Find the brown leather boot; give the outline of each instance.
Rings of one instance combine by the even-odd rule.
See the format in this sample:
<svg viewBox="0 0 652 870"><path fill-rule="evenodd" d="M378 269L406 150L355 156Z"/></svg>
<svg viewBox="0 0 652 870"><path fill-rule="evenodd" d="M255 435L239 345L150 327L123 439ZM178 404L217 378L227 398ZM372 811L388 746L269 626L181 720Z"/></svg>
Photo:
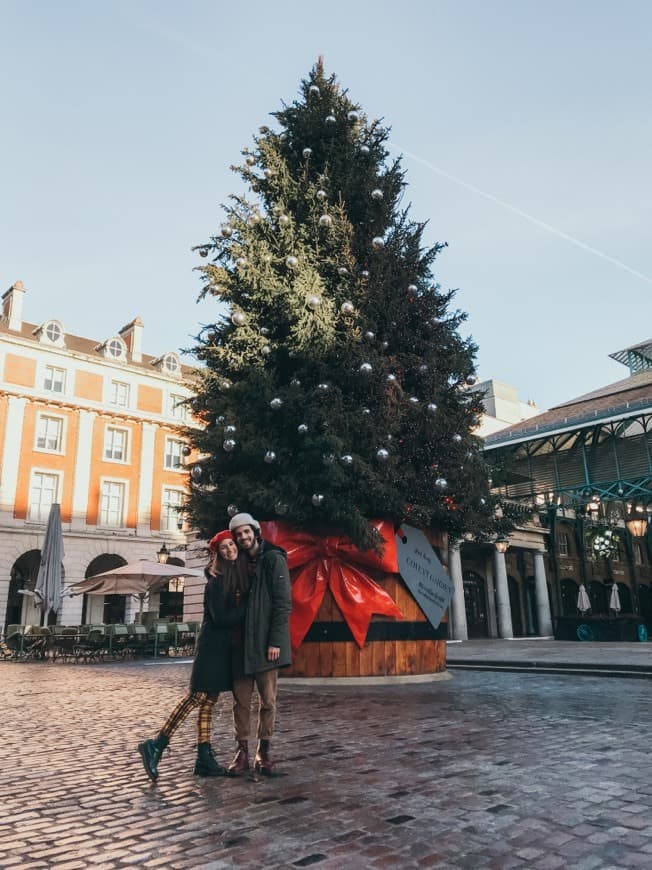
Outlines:
<svg viewBox="0 0 652 870"><path fill-rule="evenodd" d="M261 739L259 742L254 764L254 770L263 775L270 775L272 772L273 764L270 755L270 740L266 739Z"/></svg>
<svg viewBox="0 0 652 870"><path fill-rule="evenodd" d="M241 775L249 770L248 741L242 741L238 741L238 747L232 762L227 769L227 775L233 777Z"/></svg>

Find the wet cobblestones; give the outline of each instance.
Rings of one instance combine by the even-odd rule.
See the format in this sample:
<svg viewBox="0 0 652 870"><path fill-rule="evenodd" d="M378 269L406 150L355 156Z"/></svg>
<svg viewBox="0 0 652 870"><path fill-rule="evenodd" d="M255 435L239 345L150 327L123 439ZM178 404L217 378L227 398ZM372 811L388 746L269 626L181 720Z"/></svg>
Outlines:
<svg viewBox="0 0 652 870"><path fill-rule="evenodd" d="M99 666L0 664L3 715L0 720L0 868L218 868L241 867L290 868L533 868L537 870L652 867L652 767L647 746L652 700L647 681L527 674L456 672L453 681L382 687L299 687L286 680L281 684L278 734L273 746L279 774L271 779L203 780L192 776L195 734L193 716L181 727L160 765L161 776L156 787L145 777L135 746L142 737L154 735L188 684L188 664L125 664ZM213 744L220 761L228 760L233 750L228 698L220 700Z"/></svg>

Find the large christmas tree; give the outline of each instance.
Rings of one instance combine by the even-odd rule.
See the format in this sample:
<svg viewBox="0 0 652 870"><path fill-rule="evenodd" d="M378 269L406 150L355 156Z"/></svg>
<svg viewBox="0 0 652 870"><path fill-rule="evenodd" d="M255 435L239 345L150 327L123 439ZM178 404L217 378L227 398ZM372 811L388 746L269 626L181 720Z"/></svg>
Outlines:
<svg viewBox="0 0 652 870"><path fill-rule="evenodd" d="M388 161L388 129L369 119L332 77L326 77L320 60L302 84L300 98L274 114L275 128L262 127L235 172L245 181L247 194L232 196L220 232L196 248L202 257L203 293L223 303L216 323L202 329L195 352L204 365L193 409L203 428L186 433L200 456L191 470L190 519L206 535L225 525L228 515L245 509L261 519L284 519L300 527L321 528L348 534L363 549L377 544L368 519L381 518L481 537L497 532L495 505L489 494L489 472L473 430L482 411L481 397L468 386L474 383L475 344L458 332L467 315L450 307L455 292L441 289L432 270L444 243L423 247L424 223L414 223L401 203L406 184L400 160Z"/></svg>

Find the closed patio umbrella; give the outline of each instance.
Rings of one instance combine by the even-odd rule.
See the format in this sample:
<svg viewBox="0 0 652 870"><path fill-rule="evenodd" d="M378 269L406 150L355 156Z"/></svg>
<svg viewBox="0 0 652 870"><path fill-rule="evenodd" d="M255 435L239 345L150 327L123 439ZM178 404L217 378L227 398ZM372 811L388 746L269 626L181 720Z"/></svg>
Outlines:
<svg viewBox="0 0 652 870"><path fill-rule="evenodd" d="M621 609L621 605L620 600L618 587L616 583L614 582L611 590L609 604L609 609L615 613L619 613Z"/></svg>
<svg viewBox="0 0 652 870"><path fill-rule="evenodd" d="M584 584L580 584L578 592L577 605L577 609L582 613L584 613L591 609L591 604L586 588Z"/></svg>
<svg viewBox="0 0 652 870"><path fill-rule="evenodd" d="M41 552L41 561L34 589L34 593L37 606L43 611L42 624L47 623L47 616L50 611L58 612L61 606L63 586L63 565L64 551L60 509L60 504L53 503L50 508L43 546Z"/></svg>

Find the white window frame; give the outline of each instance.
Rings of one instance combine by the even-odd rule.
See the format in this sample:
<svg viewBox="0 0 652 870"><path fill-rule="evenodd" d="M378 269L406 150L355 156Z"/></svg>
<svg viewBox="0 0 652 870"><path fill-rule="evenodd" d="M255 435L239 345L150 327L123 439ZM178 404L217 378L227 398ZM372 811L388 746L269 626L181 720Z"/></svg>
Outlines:
<svg viewBox="0 0 652 870"><path fill-rule="evenodd" d="M64 452L66 428L66 419L58 415L46 413L38 413L37 417L35 430L34 451L60 455ZM47 446L48 431L46 423L45 432L45 436L41 435L41 426L44 421L55 422L58 426L57 447L51 447ZM44 446L39 445L39 440L44 437L46 441Z"/></svg>
<svg viewBox="0 0 652 870"><path fill-rule="evenodd" d="M162 371L169 376L178 376L181 372L181 363L177 354L171 352L164 355L162 359Z"/></svg>
<svg viewBox="0 0 652 870"><path fill-rule="evenodd" d="M114 336L106 341L104 345L104 354L105 358L115 361L126 362L127 349L124 340L118 336ZM118 351L119 348L119 352L113 352Z"/></svg>
<svg viewBox="0 0 652 870"><path fill-rule="evenodd" d="M165 471L184 472L185 470L183 449L187 443L182 440L171 436L167 436L165 437L163 466ZM168 465L168 455L175 457L169 448L173 444L179 444L179 466Z"/></svg>
<svg viewBox="0 0 652 870"><path fill-rule="evenodd" d="M113 406L121 408L129 408L131 405L131 401L132 385L128 382L115 379L110 379L108 389L107 403ZM120 388L125 388L126 394L126 401L124 402L120 401Z"/></svg>
<svg viewBox="0 0 652 870"><path fill-rule="evenodd" d="M65 331L61 322L55 319L51 319L44 322L33 334L37 334L38 338L41 343L50 345L56 347L63 347L65 344ZM47 332L53 327L58 333L57 337L53 339Z"/></svg>
<svg viewBox="0 0 652 870"><path fill-rule="evenodd" d="M114 462L124 464L128 464L129 460L129 455L130 441L129 437L130 431L128 428L106 424L104 432L103 455L103 461ZM123 437L123 448L121 457L114 456L115 446L111 444L110 456L107 451L109 439L109 433L111 433L111 441L113 441L113 433L120 433Z"/></svg>
<svg viewBox="0 0 652 870"><path fill-rule="evenodd" d="M125 528L129 501L129 481L123 479L108 477L101 477L100 482L98 512L98 527L115 529L118 528ZM109 513L107 511L107 522L104 521L103 510L103 504L105 496L105 486L119 486L122 490L122 503L120 507L120 512L119 523L116 524L108 522Z"/></svg>
<svg viewBox="0 0 652 870"><path fill-rule="evenodd" d="M558 540L558 554L563 557L568 557L570 552L569 543L569 538L567 533L560 533Z"/></svg>
<svg viewBox="0 0 652 870"><path fill-rule="evenodd" d="M169 392L167 395L167 415L172 418L184 422L187 420L188 408L184 403L187 397L181 394Z"/></svg>
<svg viewBox="0 0 652 870"><path fill-rule="evenodd" d="M30 479L28 500L27 521L37 523L46 523L49 516L51 504L59 502L62 483L62 473L50 470L52 469L33 468L30 475ZM49 478L55 481L52 500L44 504L40 499L37 505L32 498L37 477L44 478ZM45 490L41 485L40 493Z"/></svg>
<svg viewBox="0 0 652 870"><path fill-rule="evenodd" d="M50 394L61 395L66 395L67 371L64 367L53 365L48 363L44 365L42 380L42 390ZM55 384L59 383L55 378L57 374L61 374L61 389L55 389ZM48 377L50 372L52 373L51 382L51 387L47 386Z"/></svg>
<svg viewBox="0 0 652 870"><path fill-rule="evenodd" d="M178 526L179 521L182 521L183 517L181 512L175 509L176 505L169 501L169 494L174 494L179 496L178 505L182 506L186 493L184 489L173 487L162 487L161 510L160 531L179 531Z"/></svg>

